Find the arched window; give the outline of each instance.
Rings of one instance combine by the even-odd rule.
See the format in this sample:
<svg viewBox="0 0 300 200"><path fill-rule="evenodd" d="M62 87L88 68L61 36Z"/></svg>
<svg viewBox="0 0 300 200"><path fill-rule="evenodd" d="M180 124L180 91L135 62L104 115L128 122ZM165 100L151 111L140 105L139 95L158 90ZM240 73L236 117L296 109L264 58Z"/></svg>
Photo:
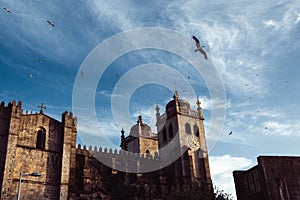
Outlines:
<svg viewBox="0 0 300 200"><path fill-rule="evenodd" d="M163 142L166 142L167 140L167 135L165 127L162 132L163 140Z"/></svg>
<svg viewBox="0 0 300 200"><path fill-rule="evenodd" d="M194 125L193 130L194 128L194 135L198 137L199 135L199 129L197 125Z"/></svg>
<svg viewBox="0 0 300 200"><path fill-rule="evenodd" d="M185 130L187 134L191 134L191 127L189 123L186 123L185 126Z"/></svg>
<svg viewBox="0 0 300 200"><path fill-rule="evenodd" d="M38 130L37 133L36 148L39 149L45 149L46 136L46 132L45 129L42 128Z"/></svg>
<svg viewBox="0 0 300 200"><path fill-rule="evenodd" d="M168 128L169 136L170 139L173 138L173 129L172 125L169 125L169 130Z"/></svg>

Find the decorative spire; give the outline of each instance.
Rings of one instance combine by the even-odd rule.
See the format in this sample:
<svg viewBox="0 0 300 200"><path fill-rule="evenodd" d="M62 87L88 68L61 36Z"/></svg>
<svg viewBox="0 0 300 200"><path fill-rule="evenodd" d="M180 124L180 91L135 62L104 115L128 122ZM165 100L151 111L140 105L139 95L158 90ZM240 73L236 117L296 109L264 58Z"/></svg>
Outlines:
<svg viewBox="0 0 300 200"><path fill-rule="evenodd" d="M156 104L156 108L155 109L157 114L159 114L159 111L160 109L157 102Z"/></svg>
<svg viewBox="0 0 300 200"><path fill-rule="evenodd" d="M197 95L197 100L196 105L197 103L198 108L202 106L200 106L201 103L199 98L198 97Z"/></svg>
<svg viewBox="0 0 300 200"><path fill-rule="evenodd" d="M124 133L125 133L123 126L121 132L121 137L124 138L125 137Z"/></svg>
<svg viewBox="0 0 300 200"><path fill-rule="evenodd" d="M156 127L158 123L158 122L160 119L160 112L159 111L160 109L157 102L156 105L156 109L155 107L156 113Z"/></svg>
<svg viewBox="0 0 300 200"><path fill-rule="evenodd" d="M137 124L141 125L142 127L143 123L142 120L142 116L140 115L139 114Z"/></svg>
<svg viewBox="0 0 300 200"><path fill-rule="evenodd" d="M125 133L124 129L122 126L121 135L121 144L120 145L121 149L125 150L125 140L124 142L125 137L124 133Z"/></svg>
<svg viewBox="0 0 300 200"><path fill-rule="evenodd" d="M176 100L177 100L179 96L178 93L177 89L176 91L175 89L173 97L175 101Z"/></svg>
<svg viewBox="0 0 300 200"><path fill-rule="evenodd" d="M174 92L174 96L173 96L175 103L176 114L177 113L179 113L179 102L178 101L179 97L178 92L176 89Z"/></svg>
<svg viewBox="0 0 300 200"><path fill-rule="evenodd" d="M198 108L197 109L199 113L199 116L201 120L204 120L202 112L201 103L199 98L198 97L197 95L197 103L196 101L197 105Z"/></svg>

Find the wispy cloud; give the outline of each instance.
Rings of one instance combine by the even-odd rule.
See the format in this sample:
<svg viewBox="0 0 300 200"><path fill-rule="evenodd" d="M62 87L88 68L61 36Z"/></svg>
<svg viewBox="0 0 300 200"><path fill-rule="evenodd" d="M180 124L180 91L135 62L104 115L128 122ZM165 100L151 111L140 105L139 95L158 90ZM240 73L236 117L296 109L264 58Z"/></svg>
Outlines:
<svg viewBox="0 0 300 200"><path fill-rule="evenodd" d="M232 95L238 96L250 94L261 96L270 92L265 83L264 75L266 72L264 69L268 64L266 59L260 55L274 54L281 55L285 51L281 45L285 42L284 46L289 45L293 46L296 44L287 44L289 35L294 31L298 22L299 10L299 4L295 3L290 3L283 6L280 2L272 7L246 2L236 2L229 4L222 4L215 2L208 4L215 10L220 10L222 14L216 15L206 6L194 0L188 1L177 1L170 4L167 10L168 19L173 22L174 28L190 35L198 34L203 42L209 45L208 53L221 73L227 87ZM272 31L265 28L265 24L283 27ZM247 3L247 9L241 12L240 8ZM253 20L253 16L257 19L263 19L261 25L259 20ZM266 19L267 15L272 18ZM189 8L197 8L195 10ZM274 9L279 7L281 9Z"/></svg>
<svg viewBox="0 0 300 200"><path fill-rule="evenodd" d="M2 5L13 11L9 16L4 11L0 13L1 34L0 43L1 84L4 86L0 93L3 100L10 101L14 98L23 100L24 109L38 111L37 106L42 100L48 107L45 113L60 120L60 114L65 110L69 110L71 100L73 83L79 66L94 47L114 34L134 28L152 27L156 26L173 29L189 37L196 35L204 46L209 58L216 67L221 76L225 86L227 102L225 103L216 98L211 98L203 77L197 75L190 65L183 59L162 51L155 51L151 49L139 50L122 56L112 63L106 79L100 79L98 89L88 87L81 89L97 95L96 105L99 110L96 121L89 115L82 115L75 113L80 123L78 134L87 136L82 138L84 143L95 143L107 146L101 137L111 140L113 144L118 144L120 131L123 126L127 134L136 121L138 115L142 115L145 122L151 125L152 131L156 132L155 121L155 104L157 100L163 114L165 106L172 98L172 92L177 89L181 98L188 100L192 108L196 109L196 95L201 99L204 114L206 133L212 123L209 119L211 108L226 108L227 117L223 129L222 135L207 135L208 143L213 146L218 139L228 144L234 152L236 147L243 148L243 152L236 152L237 158L228 155L211 157L212 174L217 185L231 178L231 170L247 167L252 163L245 155L263 152L279 152L283 150L275 144L285 141L284 152L296 152L295 148L289 148L291 141L298 144L300 127L298 114L299 84L299 58L298 54L300 47L299 37L300 5L298 1L278 1L268 5L264 2L239 1L235 0L226 3L219 1L178 0L170 2L157 0L147 2L115 0L109 1L78 1L74 2L64 1L39 2L33 1L22 2L4 1ZM135 90L130 100L118 99L117 103L122 107L124 102L130 104L128 109L121 114L125 114L120 124L114 123L109 100L126 95L120 92L112 96L110 91L114 89L117 81L134 67L146 63L159 63L178 71L181 76L159 69L153 72L153 77L149 77L148 69L131 76L122 85L136 85L134 81L139 81L148 78L155 78L163 83L170 82L168 88L144 91L142 87ZM81 83L90 83L90 77L94 77L101 63L101 58L90 74L84 71L84 77L80 77ZM192 85L195 92L194 96L189 94L192 90L187 88L183 81ZM275 143L265 148L260 144L271 140ZM37 78L33 80L26 79L28 73L34 73ZM36 60L40 58L46 59L46 63L39 66ZM135 46L135 37L124 41ZM123 46L118 39L113 45L121 49ZM159 38L156 42L166 42L169 38ZM49 26L46 20L52 21L56 27ZM195 48L191 37L191 41L190 52ZM178 49L185 45L179 40ZM217 131L217 127L212 127L212 133ZM256 148L252 151L247 149L252 147ZM229 131L233 131L232 135L228 136ZM227 188L220 185L221 190ZM210 67L204 64L200 67ZM87 106L82 102L82 107ZM82 95L84 91L77 94Z"/></svg>

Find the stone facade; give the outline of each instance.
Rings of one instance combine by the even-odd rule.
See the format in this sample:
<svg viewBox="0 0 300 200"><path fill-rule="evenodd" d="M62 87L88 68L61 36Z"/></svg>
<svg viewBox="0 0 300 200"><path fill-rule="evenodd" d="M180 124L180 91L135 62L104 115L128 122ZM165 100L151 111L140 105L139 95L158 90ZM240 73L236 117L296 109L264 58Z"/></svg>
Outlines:
<svg viewBox="0 0 300 200"><path fill-rule="evenodd" d="M205 186L201 183L207 183L211 189L211 181L206 146L202 112L199 101L197 111L190 110L188 102L178 98L178 94L174 93L174 99L166 107L166 113L161 116L157 106L157 134L153 133L148 125L142 122L142 117L138 119L137 124L132 127L129 136L125 137L125 131L121 130L121 150L104 149L97 147L76 146L76 119L72 113L63 112L61 121L57 121L41 112L32 114L27 112L23 113L22 102L13 102L6 105L1 102L0 112L0 199L16 199L20 177L20 173L23 173L20 199L132 199L137 197L141 199L164 199L171 191L178 191L196 184L199 189ZM174 141L180 146L173 150L181 155L167 166L160 167L154 171L149 169L150 165L162 166L163 154L161 149ZM189 147L189 139L192 135L196 146ZM41 177L27 176L32 172L39 172ZM129 165L134 169L128 170ZM116 170L121 168L125 170Z"/></svg>
<svg viewBox="0 0 300 200"><path fill-rule="evenodd" d="M235 183L237 198L239 200L248 200L252 199L261 200L293 200L300 199L300 157L282 156L260 156L257 158L258 164L250 169L245 171L234 171L233 174Z"/></svg>
<svg viewBox="0 0 300 200"><path fill-rule="evenodd" d="M122 149L136 153L146 153L147 150L151 156L158 150L159 159L170 158L174 158L174 162L162 169L162 174L165 179L168 193L174 190L180 190L184 187L195 183L199 185L204 182L211 184L211 180L206 143L202 111L199 99L197 102L197 111L191 109L190 105L187 101L180 99L177 92L175 92L172 100L166 106L166 112L161 115L159 106L156 107L156 118L157 134L152 133L150 127L142 121L141 115L139 118L136 125L131 128L130 135L126 138L122 135L121 145ZM173 148L167 156L160 150L163 148ZM194 146L190 144L191 140L194 144Z"/></svg>
<svg viewBox="0 0 300 200"><path fill-rule="evenodd" d="M23 173L20 199L68 199L68 191L74 181L74 175L76 152L76 118L73 118L72 113L62 113L62 123L41 113L29 114L27 113L23 114L22 107L22 102L18 101L18 104L14 101L6 106L2 102L0 108L0 139L1 143L0 158L0 165L1 195L1 199L16 199L17 195L20 173ZM42 174L42 177L24 176L33 172L38 172Z"/></svg>
<svg viewBox="0 0 300 200"><path fill-rule="evenodd" d="M137 124L131 127L130 133L128 137L124 138L124 132L122 132L121 141L121 145L122 149L130 152L137 153L141 153L143 154L148 153L153 155L153 153L158 151L158 139L157 134L152 133L150 126L142 122L142 116L139 116L138 119Z"/></svg>

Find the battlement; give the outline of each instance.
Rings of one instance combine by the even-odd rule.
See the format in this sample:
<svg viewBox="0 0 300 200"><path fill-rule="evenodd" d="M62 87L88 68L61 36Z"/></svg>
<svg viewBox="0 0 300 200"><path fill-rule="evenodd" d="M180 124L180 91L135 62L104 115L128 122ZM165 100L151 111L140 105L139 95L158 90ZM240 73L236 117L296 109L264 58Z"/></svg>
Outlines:
<svg viewBox="0 0 300 200"><path fill-rule="evenodd" d="M76 153L81 155L98 157L111 158L119 158L132 160L143 159L147 159L155 161L157 161L159 160L159 156L158 152L141 154L129 152L124 150L111 149L99 147L92 147L91 145L87 148L85 144L83 147L79 144L76 149Z"/></svg>
<svg viewBox="0 0 300 200"><path fill-rule="evenodd" d="M14 101L8 103L7 106L6 106L4 101L1 102L0 107L0 115L9 115L22 114L23 110L22 109L22 101L18 101L18 102L17 104L15 100L12 100Z"/></svg>
<svg viewBox="0 0 300 200"><path fill-rule="evenodd" d="M65 111L62 115L62 122L69 126L76 126L77 124L77 117L73 117L73 113L71 112L69 112Z"/></svg>

